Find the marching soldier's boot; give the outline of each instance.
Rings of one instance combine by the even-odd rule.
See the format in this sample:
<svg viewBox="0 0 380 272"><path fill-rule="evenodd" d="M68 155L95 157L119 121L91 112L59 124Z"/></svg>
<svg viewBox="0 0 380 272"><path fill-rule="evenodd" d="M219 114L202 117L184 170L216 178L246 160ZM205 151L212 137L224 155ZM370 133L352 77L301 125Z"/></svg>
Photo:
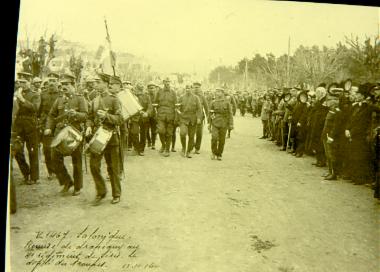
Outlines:
<svg viewBox="0 0 380 272"><path fill-rule="evenodd" d="M329 166L330 170L329 168L330 173L326 178L325 176L325 180L337 180L336 169L335 170L336 166L335 162L330 162Z"/></svg>
<svg viewBox="0 0 380 272"><path fill-rule="evenodd" d="M185 135L181 135L180 138L182 147L181 154L182 155L184 156L186 151L186 137Z"/></svg>
<svg viewBox="0 0 380 272"><path fill-rule="evenodd" d="M171 147L172 145L171 149L171 152L176 152L175 148L176 140L176 134L175 129L171 138L170 136L170 138L169 143L171 140ZM170 148L170 143L169 146ZM168 139L167 140L168 142Z"/></svg>
<svg viewBox="0 0 380 272"><path fill-rule="evenodd" d="M151 149L155 150L153 149L155 149L155 145L156 139L157 134L155 133L153 134L152 132L151 143Z"/></svg>
<svg viewBox="0 0 380 272"><path fill-rule="evenodd" d="M160 132L159 136L161 143L161 150L160 148L159 152L162 153L165 151L166 143L166 136L165 134L161 134Z"/></svg>
<svg viewBox="0 0 380 272"><path fill-rule="evenodd" d="M216 155L217 155L218 149L218 141L216 139L212 139L211 142L211 149L213 154Z"/></svg>

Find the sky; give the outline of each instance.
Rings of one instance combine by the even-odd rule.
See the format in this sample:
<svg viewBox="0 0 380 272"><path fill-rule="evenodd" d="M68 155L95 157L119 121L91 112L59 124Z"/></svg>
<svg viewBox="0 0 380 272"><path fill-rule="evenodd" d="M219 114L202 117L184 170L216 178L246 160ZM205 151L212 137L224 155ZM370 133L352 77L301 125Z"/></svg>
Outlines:
<svg viewBox="0 0 380 272"><path fill-rule="evenodd" d="M96 49L99 45L104 44L105 36L104 17L106 17L114 50L121 50L146 58L152 65L152 69L163 73L182 72L206 74L216 65L234 65L244 57L252 57L256 53L272 53L276 56L287 53L289 36L291 52L300 45L308 46L317 45L335 46L337 42L344 41L345 36L356 35L363 40L366 36L374 37L378 34L380 9L375 7L327 4L269 1L231 0L94 0L21 0L18 35L22 40L28 32L29 38L37 40L47 29L47 37L53 32L60 34L66 39L87 44Z"/></svg>

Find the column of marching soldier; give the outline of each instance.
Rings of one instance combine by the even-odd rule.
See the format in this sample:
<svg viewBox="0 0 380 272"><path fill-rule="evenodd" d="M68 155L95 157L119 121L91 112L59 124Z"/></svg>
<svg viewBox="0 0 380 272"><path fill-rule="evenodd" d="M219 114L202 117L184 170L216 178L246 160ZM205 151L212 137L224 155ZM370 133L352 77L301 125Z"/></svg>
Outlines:
<svg viewBox="0 0 380 272"><path fill-rule="evenodd" d="M352 81L349 79L339 83L335 82L328 85L324 83L320 84L313 92L302 86L292 88L276 89L268 90L262 95L254 98L253 112L260 112L263 128L263 134L261 138L273 141L279 146L281 151L287 151L298 159L305 154L315 156L316 160L313 164L317 167L327 167L327 172L323 176L325 180L334 180L341 179L349 181L355 184L373 184L374 196L379 199L380 127L380 83L367 83L357 86L353 86ZM256 109L260 103L260 110Z"/></svg>
<svg viewBox="0 0 380 272"><path fill-rule="evenodd" d="M120 183L124 173L123 168L124 148L133 149L132 154L143 156L146 146L154 150L158 133L161 144L160 154L165 157L170 156L170 152L175 152L176 128L179 127L180 142L182 147L181 154L184 158L191 158L193 154L200 154L203 128L206 122L211 135L211 159L221 160L226 136L233 128L233 108L229 97L225 97L223 88L216 88L215 93L204 95L199 81L187 86L182 92L174 91L167 77L163 82L163 88L150 81L145 91L143 85L137 83L134 88L129 80L122 82L119 77L100 73L87 78L83 87L76 87L75 78L72 73L49 73L44 81L25 72L19 72L15 84L14 101L12 117L11 153L17 162L24 178L25 184L33 185L39 180L40 145L42 147L49 180L56 177L63 188L61 193L66 195L73 186L72 196L79 195L83 186L83 157L87 169L86 157L90 158L90 170L94 180L97 194L93 205L99 205L106 195L106 180L101 172L101 162L104 156L107 167L108 178L111 184L113 205L120 202L121 192ZM143 109L124 121L122 113L122 103L118 98L117 93L131 91ZM98 132L99 128L109 131L111 135L100 152L92 152L84 148ZM70 132L74 139L76 134L83 135L82 140L67 154L58 148L57 144L64 140L62 135L70 136ZM69 174L64 161L64 156L72 156L73 176ZM25 158L25 146L28 153L29 165ZM67 148L73 143L69 142Z"/></svg>

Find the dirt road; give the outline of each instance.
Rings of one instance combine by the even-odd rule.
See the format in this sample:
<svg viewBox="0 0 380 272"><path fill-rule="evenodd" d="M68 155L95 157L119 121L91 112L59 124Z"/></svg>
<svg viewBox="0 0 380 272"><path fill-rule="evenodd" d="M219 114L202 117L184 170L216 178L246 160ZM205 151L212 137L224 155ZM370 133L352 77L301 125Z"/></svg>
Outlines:
<svg viewBox="0 0 380 272"><path fill-rule="evenodd" d="M85 175L84 190L80 196L60 196L58 182L42 178L38 185L17 185L19 207L16 214L11 216L11 258L12 272L44 271L149 271L175 272L208 272L297 271L371 272L380 271L379 262L380 253L379 202L372 198L372 190L364 186L356 186L344 181L323 181L321 174L325 171L310 165L314 161L312 157L296 158L278 150L272 142L258 139L261 134L261 124L258 118L237 116L235 120L235 130L227 141L222 161L210 161L210 136L206 131L200 155L194 155L192 159L182 158L178 151L168 158L160 157L157 151L148 150L145 157L128 157L126 162L127 174L123 187L121 202L117 205L110 204L111 196L110 191L102 206L90 206L95 194L93 181L89 173ZM46 177L45 169L42 165L41 176ZM16 178L20 179L20 174L16 172Z"/></svg>

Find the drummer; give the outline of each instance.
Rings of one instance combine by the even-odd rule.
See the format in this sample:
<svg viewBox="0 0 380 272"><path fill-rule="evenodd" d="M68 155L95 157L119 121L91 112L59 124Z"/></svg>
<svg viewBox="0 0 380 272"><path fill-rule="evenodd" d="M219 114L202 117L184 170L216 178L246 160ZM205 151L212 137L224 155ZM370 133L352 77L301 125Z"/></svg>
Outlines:
<svg viewBox="0 0 380 272"><path fill-rule="evenodd" d="M80 132L81 126L86 120L88 112L88 105L83 95L76 93L74 88L67 86L67 79L62 80L62 81L62 95L57 98L50 111L47 119L46 128L44 132L45 136L53 134L55 136L64 128L69 125ZM82 144L81 144L71 153L73 169L73 180L70 176L64 164L64 157L58 150L52 149L52 157L55 173L59 181L60 185L65 187L61 191L63 194L68 192L70 188L74 185L74 190L72 195L75 196L79 195L83 185L82 160Z"/></svg>
<svg viewBox="0 0 380 272"><path fill-rule="evenodd" d="M107 192L105 180L101 173L101 161L104 156L107 166L108 174L110 175L110 179L112 190L112 194L113 198L111 202L113 204L120 203L121 189L119 170L121 158L120 157L120 135L118 135L118 127L123 124L123 118L121 112L121 105L117 97L109 91L109 86L116 85L120 86L121 81L118 77L114 77L104 74L99 74L100 80L97 85L97 88L100 95L91 101L89 116L87 123L86 136L90 135L101 127L113 133L110 139L105 145L104 149L100 155L92 152L90 158L90 165L91 173L95 183L97 194L95 200L94 205L98 205L105 196Z"/></svg>

